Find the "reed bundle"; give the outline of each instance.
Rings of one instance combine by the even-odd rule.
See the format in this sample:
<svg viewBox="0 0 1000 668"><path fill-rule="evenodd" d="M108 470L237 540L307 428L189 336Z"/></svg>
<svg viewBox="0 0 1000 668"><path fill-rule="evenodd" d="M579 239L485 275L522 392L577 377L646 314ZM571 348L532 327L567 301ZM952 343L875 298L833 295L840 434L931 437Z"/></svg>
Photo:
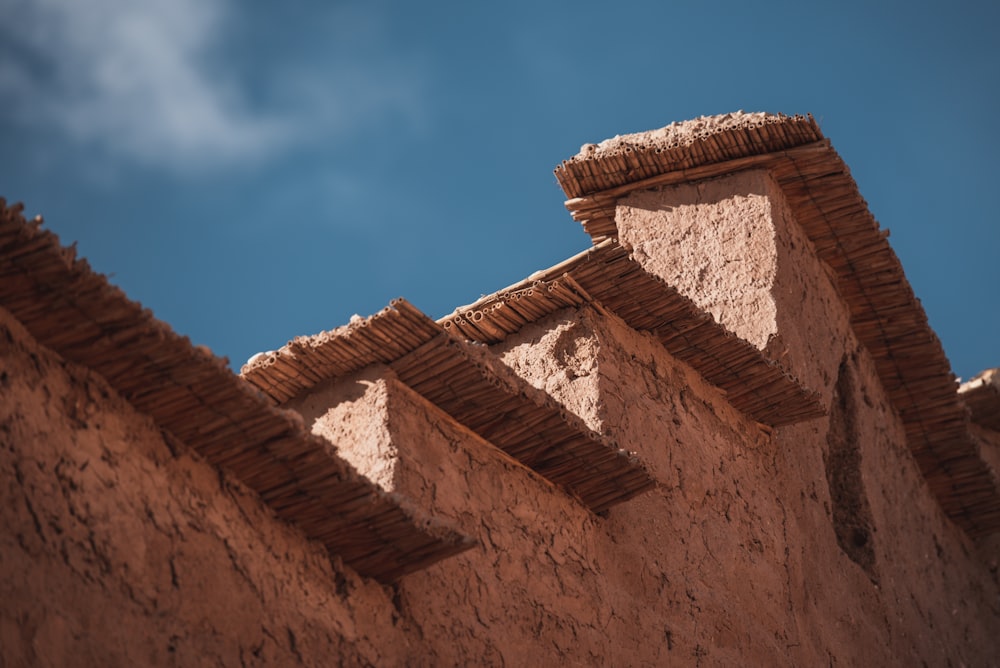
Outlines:
<svg viewBox="0 0 1000 668"><path fill-rule="evenodd" d="M417 349L441 333L440 327L401 297L392 301L386 308L367 318L357 318L345 326L315 335L295 338L280 349L254 359L242 368L241 374L244 379L262 391L276 404L280 405L324 380L343 376L375 363L386 364Z"/></svg>

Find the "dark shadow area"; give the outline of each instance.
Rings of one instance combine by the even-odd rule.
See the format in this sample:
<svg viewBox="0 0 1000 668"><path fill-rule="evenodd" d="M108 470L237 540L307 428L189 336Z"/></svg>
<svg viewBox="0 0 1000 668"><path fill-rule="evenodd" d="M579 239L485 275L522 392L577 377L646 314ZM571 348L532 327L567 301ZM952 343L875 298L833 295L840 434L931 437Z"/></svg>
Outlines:
<svg viewBox="0 0 1000 668"><path fill-rule="evenodd" d="M846 357L841 364L830 410L830 421L824 462L832 505L832 520L838 543L846 555L865 570L873 581L877 581L871 514L861 475L861 453L858 441L859 435L855 417L857 410L857 383L852 368L852 360Z"/></svg>

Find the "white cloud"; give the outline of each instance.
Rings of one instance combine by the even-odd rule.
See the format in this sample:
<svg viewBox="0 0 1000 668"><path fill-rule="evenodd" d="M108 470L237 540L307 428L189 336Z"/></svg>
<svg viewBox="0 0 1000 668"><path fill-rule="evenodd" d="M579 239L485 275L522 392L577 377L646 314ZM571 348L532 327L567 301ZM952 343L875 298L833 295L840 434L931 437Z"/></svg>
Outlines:
<svg viewBox="0 0 1000 668"><path fill-rule="evenodd" d="M317 137L332 138L370 116L372 109L405 108L415 105L415 89L387 80L374 81L363 72L350 68L333 77L308 63L275 68L271 72L295 72L294 80L262 82L285 100L267 109L250 103L223 48L228 20L233 19L227 0L18 0L6 8L0 40L7 41L6 54L0 54L0 94L13 101L18 122L56 130L84 145L96 145L133 160L183 169L264 157ZM296 100L282 93L295 93L312 92Z"/></svg>

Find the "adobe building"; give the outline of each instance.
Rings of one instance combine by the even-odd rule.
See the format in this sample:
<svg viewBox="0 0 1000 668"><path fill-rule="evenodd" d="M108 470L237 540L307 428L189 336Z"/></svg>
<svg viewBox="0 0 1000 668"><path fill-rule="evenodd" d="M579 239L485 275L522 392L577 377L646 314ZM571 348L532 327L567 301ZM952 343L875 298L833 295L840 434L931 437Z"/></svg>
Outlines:
<svg viewBox="0 0 1000 668"><path fill-rule="evenodd" d="M988 666L1000 661L1000 486L1000 375L990 371L960 388L898 261L846 168L812 118L740 113L692 121L590 145L555 169L572 214L594 238L593 248L435 322L401 299L372 316L253 357L239 376L121 293L17 207L4 206L0 222L0 666L207 665Z"/></svg>

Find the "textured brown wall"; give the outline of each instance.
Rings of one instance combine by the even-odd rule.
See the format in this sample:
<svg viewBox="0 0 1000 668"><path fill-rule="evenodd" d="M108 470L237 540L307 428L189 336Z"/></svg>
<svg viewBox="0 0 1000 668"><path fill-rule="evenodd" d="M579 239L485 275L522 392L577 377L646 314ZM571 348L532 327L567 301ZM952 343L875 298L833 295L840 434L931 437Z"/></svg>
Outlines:
<svg viewBox="0 0 1000 668"><path fill-rule="evenodd" d="M602 521L554 486L460 425L394 378L385 368L375 367L327 386L292 404L314 425L315 432L331 438L362 471L376 471L384 488L405 494L434 516L448 519L480 543L472 550L404 578L396 588L397 601L409 627L424 642L418 662L430 665L536 665L570 657L576 662L593 663L616 652L616 643L603 632L610 619L606 590L614 584L602 578L594 544L608 541L600 526Z"/></svg>
<svg viewBox="0 0 1000 668"><path fill-rule="evenodd" d="M295 405L360 465L394 473L382 483L409 496L436 515L449 518L480 541L476 549L404 579L396 589L404 622L424 643L420 656L430 664L680 665L765 665L868 664L989 665L996 650L996 585L987 563L941 514L901 442L902 432L863 352L851 349L849 332L830 334L828 345L831 417L770 433L731 408L721 393L667 354L653 339L591 309L565 311L527 328L495 349L512 368L651 464L662 487L597 518L457 424L378 367L320 389Z"/></svg>
<svg viewBox="0 0 1000 668"><path fill-rule="evenodd" d="M633 248L638 261L716 317L718 321L780 363L809 389L829 388L831 381L824 357L830 353L830 337L847 331L839 298L831 286L828 270L813 254L809 240L793 218L781 189L767 170L752 170L712 179L631 193L618 203L616 219L622 241Z"/></svg>
<svg viewBox="0 0 1000 668"><path fill-rule="evenodd" d="M0 666L282 665L330 665L332 656L349 663L405 664L411 644L395 622L390 592L331 563L323 550L271 516L255 496L193 455L184 445L167 441L153 423L114 393L101 378L64 361L38 345L6 311L0 310L0 651Z"/></svg>
<svg viewBox="0 0 1000 668"><path fill-rule="evenodd" d="M772 437L729 407L721 396L682 364L672 360L650 339L591 311L565 314L527 329L503 347L507 361L538 385L545 387L627 448L639 451L652 464L665 488L613 509L601 529L632 554L615 565L652 588L656 597L635 599L635 636L629 642L645 648L659 644L656 631L670 632L671 658L692 663L701 657L713 665L921 665L992 665L1000 649L996 583L989 564L961 532L943 517L904 445L901 428L863 351L847 351L843 386L851 389L842 409L832 407L840 398L828 386L832 416L776 430ZM865 551L840 546L837 515L859 516L868 531ZM830 457L831 441L849 441L855 451L841 476L830 470L839 460ZM583 362L569 351L590 351L597 363ZM840 494L836 487L854 486L855 493ZM839 364L832 371L831 384L837 384ZM594 387L603 398L594 401Z"/></svg>
<svg viewBox="0 0 1000 668"><path fill-rule="evenodd" d="M0 317L0 665L472 665L992 665L1000 654L1000 612L995 560L944 518L907 450L902 429L865 350L857 345L836 291L803 240L766 180L750 183L768 220L774 275L766 294L792 367L827 404L830 416L771 431L730 407L724 395L656 342L596 308L569 309L523 329L494 350L515 371L647 462L661 486L599 517L463 427L379 367L318 388L293 404L350 459L383 485L479 539L478 547L387 586L365 581L272 516L254 495L163 434L97 377L42 348L4 311ZM985 449L997 447L992 434L980 434Z"/></svg>

